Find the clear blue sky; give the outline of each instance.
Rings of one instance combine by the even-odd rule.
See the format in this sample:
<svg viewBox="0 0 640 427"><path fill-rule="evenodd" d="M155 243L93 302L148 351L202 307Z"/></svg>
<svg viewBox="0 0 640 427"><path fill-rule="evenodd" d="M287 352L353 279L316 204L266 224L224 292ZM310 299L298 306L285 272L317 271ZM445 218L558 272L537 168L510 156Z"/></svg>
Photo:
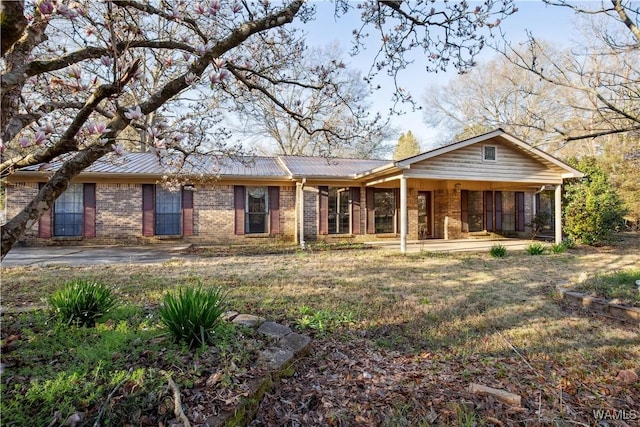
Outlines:
<svg viewBox="0 0 640 427"><path fill-rule="evenodd" d="M576 14L567 8L548 6L540 1L517 1L518 12L504 20L501 27L509 41L516 43L526 40L526 30L531 31L536 38L551 41L559 47L571 40L579 39L579 33L575 26L577 19ZM308 43L313 46L324 46L337 41L346 52L351 48L352 32L358 25L358 13L350 13L349 17L336 20L333 11L334 3L326 1L316 1L317 12L315 21L304 26L308 34ZM424 63L420 64L420 56L416 55L416 64L402 74L402 85L410 91L414 99L420 101L429 86L444 84L457 74L454 68L445 73L428 74L424 70ZM425 126L422 111L408 111L403 116L393 118L393 124L400 132L410 130L419 138L423 149L430 148L438 135L436 130ZM391 83L381 79L383 89L375 93L372 100L381 113L387 111L391 103ZM350 65L365 73L369 67L376 49L373 47L364 54L349 59ZM478 59L479 63L490 59L497 53L486 47Z"/></svg>

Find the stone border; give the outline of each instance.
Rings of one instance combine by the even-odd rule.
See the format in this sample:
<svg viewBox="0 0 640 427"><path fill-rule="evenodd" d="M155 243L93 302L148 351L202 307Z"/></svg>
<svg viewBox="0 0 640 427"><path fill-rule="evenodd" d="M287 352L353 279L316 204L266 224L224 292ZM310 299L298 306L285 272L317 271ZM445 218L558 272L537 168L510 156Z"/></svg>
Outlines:
<svg viewBox="0 0 640 427"><path fill-rule="evenodd" d="M246 426L254 419L264 395L272 390L279 379L286 376L292 376L294 372L292 365L296 359L308 353L310 349L311 340L310 336L295 333L288 327L257 316L235 312L228 312L222 317L236 325L254 328L264 337L275 341L274 345L268 347L260 353L259 362L266 370L264 377L255 379L250 386L250 390L234 411L225 411L207 420L207 425L214 427Z"/></svg>
<svg viewBox="0 0 640 427"><path fill-rule="evenodd" d="M635 323L640 323L640 308L624 306L612 303L608 300L591 296L570 290L559 284L556 288L561 293L562 299L573 305L580 305L583 307L592 308L607 314L623 321Z"/></svg>

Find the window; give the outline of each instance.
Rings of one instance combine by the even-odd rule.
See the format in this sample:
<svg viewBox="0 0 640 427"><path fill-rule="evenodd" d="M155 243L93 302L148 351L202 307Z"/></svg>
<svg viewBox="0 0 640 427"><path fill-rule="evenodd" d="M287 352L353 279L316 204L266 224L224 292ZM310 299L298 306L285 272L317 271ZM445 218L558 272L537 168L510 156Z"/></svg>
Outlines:
<svg viewBox="0 0 640 427"><path fill-rule="evenodd" d="M171 191L156 185L155 206L155 235L180 235L181 231L182 191Z"/></svg>
<svg viewBox="0 0 640 427"><path fill-rule="evenodd" d="M350 212L349 188L344 188L328 187L328 234L344 234L350 232Z"/></svg>
<svg viewBox="0 0 640 427"><path fill-rule="evenodd" d="M67 189L54 203L54 211L53 220L54 224L53 231L54 236L82 236L83 232L83 213L84 209L83 200L83 184L71 184Z"/></svg>
<svg viewBox="0 0 640 427"><path fill-rule="evenodd" d="M246 190L245 227L245 233L268 233L269 215L269 200L267 187L247 187Z"/></svg>
<svg viewBox="0 0 640 427"><path fill-rule="evenodd" d="M375 223L375 233L394 233L395 205L395 192L392 190L376 189L374 193Z"/></svg>
<svg viewBox="0 0 640 427"><path fill-rule="evenodd" d="M468 191L468 220L469 232L476 232L484 230L483 201L483 193L480 191Z"/></svg>
<svg viewBox="0 0 640 427"><path fill-rule="evenodd" d="M483 160L486 161L496 161L497 159L497 148L496 146L484 145L483 148Z"/></svg>
<svg viewBox="0 0 640 427"><path fill-rule="evenodd" d="M554 191L546 190L536 194L536 215L543 219L544 224L541 230L552 232L555 228L555 200Z"/></svg>
<svg viewBox="0 0 640 427"><path fill-rule="evenodd" d="M502 196L502 201L501 205L502 211L502 231L516 231L516 192L508 192L504 191L506 192L501 192Z"/></svg>

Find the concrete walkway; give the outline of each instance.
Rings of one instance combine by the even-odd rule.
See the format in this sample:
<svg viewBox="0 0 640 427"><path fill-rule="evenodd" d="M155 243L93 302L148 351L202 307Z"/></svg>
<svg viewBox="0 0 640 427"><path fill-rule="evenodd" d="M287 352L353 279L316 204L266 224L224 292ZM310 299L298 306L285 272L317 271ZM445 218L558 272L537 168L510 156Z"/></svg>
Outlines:
<svg viewBox="0 0 640 427"><path fill-rule="evenodd" d="M147 264L160 263L175 259L199 259L194 255L186 255L182 252L188 248L190 244L156 244L144 246L68 246L46 247L19 247L13 248L1 263L2 267L66 265L70 266L120 264ZM509 250L524 250L531 242L527 240L506 239L486 240L468 240L434 240L410 241L407 245L407 253L428 252L488 252L491 247L496 244L501 244ZM398 239L381 239L367 243L375 247L386 250L399 252L400 245Z"/></svg>
<svg viewBox="0 0 640 427"><path fill-rule="evenodd" d="M14 247L1 262L2 267L66 265L72 266L110 264L145 264L160 263L175 259L194 258L190 255L180 253L190 246L189 244L158 244L145 246L69 246L47 247Z"/></svg>

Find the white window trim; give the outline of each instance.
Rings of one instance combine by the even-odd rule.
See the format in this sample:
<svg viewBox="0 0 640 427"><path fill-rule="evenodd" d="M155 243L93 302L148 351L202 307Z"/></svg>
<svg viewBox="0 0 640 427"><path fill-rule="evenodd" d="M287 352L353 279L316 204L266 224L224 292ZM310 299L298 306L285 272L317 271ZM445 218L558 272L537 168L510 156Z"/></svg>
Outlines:
<svg viewBox="0 0 640 427"><path fill-rule="evenodd" d="M482 150L481 154L482 156L482 160L486 162L497 162L498 158L498 149L497 145L496 145L484 144L486 145L482 145ZM486 154L485 149L486 148L493 148L495 153L495 159L487 159L485 155Z"/></svg>

